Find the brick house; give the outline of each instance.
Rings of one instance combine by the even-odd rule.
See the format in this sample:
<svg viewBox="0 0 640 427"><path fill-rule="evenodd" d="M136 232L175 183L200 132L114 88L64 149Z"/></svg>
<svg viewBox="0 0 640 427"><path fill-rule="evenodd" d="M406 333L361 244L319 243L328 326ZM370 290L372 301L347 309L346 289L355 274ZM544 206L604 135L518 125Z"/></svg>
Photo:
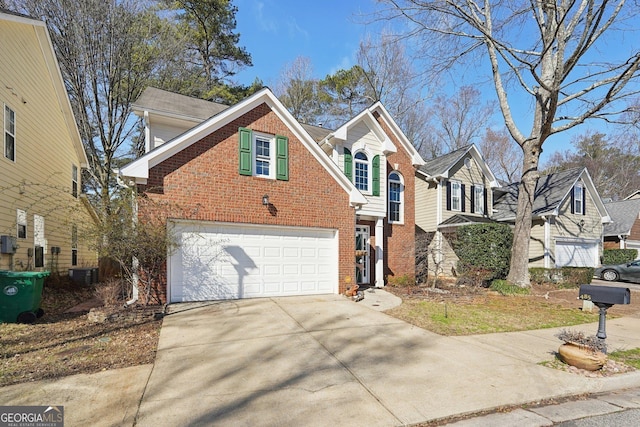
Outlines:
<svg viewBox="0 0 640 427"><path fill-rule="evenodd" d="M134 106L134 112L144 118L147 153L120 170L123 180L131 180L148 200L172 205L171 214L167 214L167 226L179 243L178 249L167 257L166 302L172 302L333 293L342 293L353 283L382 286L387 275L413 275L413 185L414 165L422 161L381 104L376 104L335 131L298 123L267 88L230 107L148 87ZM388 220L388 206L393 211L392 220ZM401 247L402 255L390 254ZM387 200L391 184L392 202ZM353 157L345 156L345 146Z"/></svg>

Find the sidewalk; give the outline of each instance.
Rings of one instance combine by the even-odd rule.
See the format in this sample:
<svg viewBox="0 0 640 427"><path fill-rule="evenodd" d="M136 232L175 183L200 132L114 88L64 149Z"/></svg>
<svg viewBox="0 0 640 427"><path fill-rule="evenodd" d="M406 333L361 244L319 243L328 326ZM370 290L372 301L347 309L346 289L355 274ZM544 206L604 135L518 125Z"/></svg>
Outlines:
<svg viewBox="0 0 640 427"><path fill-rule="evenodd" d="M368 289L362 302L354 302L339 296L246 300L213 304L166 317L161 336L162 341L155 364L17 385L0 388L0 405L64 405L66 425L123 426L150 425L167 410L172 416L185 411L207 411L200 421L215 419L221 425L235 425L247 416L256 417L256 424L268 424L276 415L281 422L307 420L305 424L326 425L333 419L340 425L361 425L368 419L372 425L408 425L494 411L502 407L516 407L549 399L607 393L610 398L596 398L597 404L585 405L585 409L614 410L617 402L640 400L617 392L640 387L640 371L601 378L590 378L542 366L540 362L553 359L560 342L554 335L562 328L509 333L456 337L443 337L410 325L379 312L398 303L396 297L382 290ZM548 408L522 409L465 420L459 426L492 425L551 425L564 409L576 411L577 402L568 402ZM608 350L640 348L640 318L607 319ZM221 399L228 399L230 412L214 412ZM574 327L589 334L597 331L597 323ZM183 407L185 395L199 398L189 400L191 407ZM171 425L171 419L164 417L165 425Z"/></svg>

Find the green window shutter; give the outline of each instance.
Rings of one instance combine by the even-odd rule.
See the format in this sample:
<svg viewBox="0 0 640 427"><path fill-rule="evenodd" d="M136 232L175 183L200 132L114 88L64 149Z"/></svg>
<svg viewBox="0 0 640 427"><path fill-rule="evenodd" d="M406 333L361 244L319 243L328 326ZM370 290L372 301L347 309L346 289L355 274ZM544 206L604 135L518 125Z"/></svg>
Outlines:
<svg viewBox="0 0 640 427"><path fill-rule="evenodd" d="M377 155L373 157L372 164L372 192L373 196L380 196L380 157L381 156Z"/></svg>
<svg viewBox="0 0 640 427"><path fill-rule="evenodd" d="M239 173L242 175L246 175L251 176L253 172L252 163L252 131L249 129L240 127L239 130Z"/></svg>
<svg viewBox="0 0 640 427"><path fill-rule="evenodd" d="M352 179L353 163L353 158L352 154L350 150L346 148L344 148L344 173L351 181Z"/></svg>
<svg viewBox="0 0 640 427"><path fill-rule="evenodd" d="M276 136L276 178L279 180L283 180L287 181L289 179L288 160L288 138L284 136Z"/></svg>

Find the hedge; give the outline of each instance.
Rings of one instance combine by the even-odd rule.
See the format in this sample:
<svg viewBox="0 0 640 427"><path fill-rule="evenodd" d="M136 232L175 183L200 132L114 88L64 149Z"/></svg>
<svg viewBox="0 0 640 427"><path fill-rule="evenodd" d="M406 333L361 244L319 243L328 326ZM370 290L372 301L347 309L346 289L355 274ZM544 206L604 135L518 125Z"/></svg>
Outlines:
<svg viewBox="0 0 640 427"><path fill-rule="evenodd" d="M637 249L610 249L603 251L603 259L602 263L608 265L623 264L632 261L636 259L638 255Z"/></svg>

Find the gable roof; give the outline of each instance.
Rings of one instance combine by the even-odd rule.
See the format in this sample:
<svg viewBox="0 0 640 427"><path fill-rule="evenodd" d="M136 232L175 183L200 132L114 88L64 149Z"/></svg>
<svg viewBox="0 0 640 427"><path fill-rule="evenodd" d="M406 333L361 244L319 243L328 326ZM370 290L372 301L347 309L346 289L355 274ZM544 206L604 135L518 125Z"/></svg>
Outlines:
<svg viewBox="0 0 640 427"><path fill-rule="evenodd" d="M558 216L561 203L571 196L571 191L578 180L582 179L604 222L608 222L610 219L604 204L601 199L586 168L575 168L564 171L541 176L537 182L532 210L532 218L550 215ZM498 190L504 193L496 199L493 206L493 218L499 221L509 221L515 219L517 208L518 187L519 183L513 183Z"/></svg>
<svg viewBox="0 0 640 427"><path fill-rule="evenodd" d="M48 75L54 89L59 107L65 123L72 144L77 154L80 161L80 167L85 168L89 168L89 163L78 129L75 118L58 63L46 24L41 21L28 16L0 8L0 20L8 21L31 26L35 34L46 65Z"/></svg>
<svg viewBox="0 0 640 427"><path fill-rule="evenodd" d="M145 184L148 177L149 169L162 162L248 112L263 104L267 104L269 107L296 136L315 158L350 196L351 205L360 205L368 203L366 198L359 192L351 181L343 174L335 163L322 151L320 147L303 127L288 111L268 88L264 88L238 103L223 110L173 139L159 146L120 169L119 174L126 177L134 178L137 183Z"/></svg>
<svg viewBox="0 0 640 427"><path fill-rule="evenodd" d="M199 123L229 108L227 105L184 95L149 86L142 93L132 105L132 110L136 113L140 115L146 111L164 116L178 118ZM325 138L331 131L330 129L305 124L301 124L302 126L317 143Z"/></svg>
<svg viewBox="0 0 640 427"><path fill-rule="evenodd" d="M487 178L489 179L491 187L499 187L498 182L492 171L490 170L476 146L471 144L446 154L426 161L424 165L417 172L428 178L450 178L451 169L466 156L469 154L480 167Z"/></svg>
<svg viewBox="0 0 640 427"><path fill-rule="evenodd" d="M425 162L418 152L415 147L402 131L396 122L380 101L378 101L369 108L370 113L378 113L385 121L403 148L411 157L413 166L419 167L423 166Z"/></svg>
<svg viewBox="0 0 640 427"><path fill-rule="evenodd" d="M640 198L634 198L630 199L626 199L622 201L612 202L605 204L607 210L610 214L612 222L604 225L604 229L603 232L604 236L611 236L630 235L631 229L635 222L640 216Z"/></svg>

